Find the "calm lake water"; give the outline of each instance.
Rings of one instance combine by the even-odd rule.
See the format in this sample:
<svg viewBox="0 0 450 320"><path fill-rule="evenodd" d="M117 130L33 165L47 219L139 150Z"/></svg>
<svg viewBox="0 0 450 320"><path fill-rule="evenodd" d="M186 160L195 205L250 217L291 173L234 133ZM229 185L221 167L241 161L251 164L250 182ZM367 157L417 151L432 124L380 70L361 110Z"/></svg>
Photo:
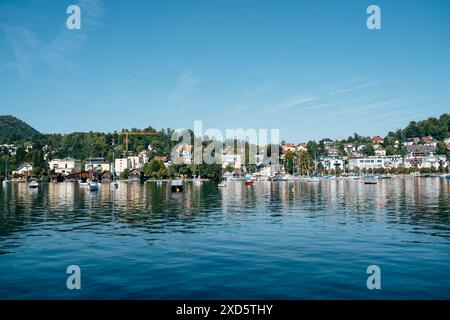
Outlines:
<svg viewBox="0 0 450 320"><path fill-rule="evenodd" d="M258 182L250 188L237 181L221 189L212 181L199 186L188 184L184 193L172 194L168 185L121 183L113 193L106 184L97 192L86 191L71 183L42 184L39 190L31 190L24 184L17 183L0 189L0 298L7 299L277 299L450 299L450 181L439 178L395 178L379 181L378 185L365 185L358 181L327 181L318 183ZM81 290L68 290L66 286L66 267L77 264L81 269ZM381 290L368 290L366 285L368 265L381 267Z"/></svg>

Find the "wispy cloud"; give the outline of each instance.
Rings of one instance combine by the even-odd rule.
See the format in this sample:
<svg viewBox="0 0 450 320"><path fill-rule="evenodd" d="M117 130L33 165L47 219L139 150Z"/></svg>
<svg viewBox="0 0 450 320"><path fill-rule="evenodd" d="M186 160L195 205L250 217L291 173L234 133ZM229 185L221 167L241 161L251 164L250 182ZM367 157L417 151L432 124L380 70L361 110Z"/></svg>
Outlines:
<svg viewBox="0 0 450 320"><path fill-rule="evenodd" d="M201 83L201 79L195 75L191 69L188 68L183 70L179 76L175 87L169 97L170 100L174 101L178 101L183 99L195 89Z"/></svg>
<svg viewBox="0 0 450 320"><path fill-rule="evenodd" d="M145 76L145 73L140 73L142 74L139 74L129 79L122 82L118 85L119 87L127 85Z"/></svg>
<svg viewBox="0 0 450 320"><path fill-rule="evenodd" d="M313 110L323 108L334 106L338 105L338 103L324 103L322 104L312 105L299 109L302 111Z"/></svg>
<svg viewBox="0 0 450 320"><path fill-rule="evenodd" d="M344 93L351 92L367 87L374 85L377 82L367 82L365 83L357 84L352 86L339 89L335 90L330 92L330 95L336 95Z"/></svg>
<svg viewBox="0 0 450 320"><path fill-rule="evenodd" d="M334 111L323 116L324 118L331 117L337 117L347 115L357 114L361 116L369 114L370 118L379 120L383 119L387 119L397 112L400 107L408 106L410 108L406 110L416 109L418 103L420 104L431 100L426 98L420 97L415 97L406 99L403 98L391 99L376 101L370 103L358 105L357 107L349 108L342 109Z"/></svg>
<svg viewBox="0 0 450 320"><path fill-rule="evenodd" d="M2 68L11 67L17 68L19 74L22 79L26 78L31 71L34 64L45 64L52 68L56 68L62 64L66 65L71 63L66 61L66 57L84 45L89 38L85 30L100 24L100 18L104 12L104 7L101 0L80 0L75 3L79 5L82 11L82 21L81 30L68 30L63 24L58 34L48 41L43 41L33 30L33 18L39 17L40 12L27 12L26 9L10 6L0 7L0 30L3 32L12 52L14 57L14 61L4 63ZM22 13L16 16L15 12Z"/></svg>
<svg viewBox="0 0 450 320"><path fill-rule="evenodd" d="M308 102L313 101L317 99L316 97L302 96L292 96L294 97L290 97L282 101L277 107L280 109L288 109L301 104Z"/></svg>

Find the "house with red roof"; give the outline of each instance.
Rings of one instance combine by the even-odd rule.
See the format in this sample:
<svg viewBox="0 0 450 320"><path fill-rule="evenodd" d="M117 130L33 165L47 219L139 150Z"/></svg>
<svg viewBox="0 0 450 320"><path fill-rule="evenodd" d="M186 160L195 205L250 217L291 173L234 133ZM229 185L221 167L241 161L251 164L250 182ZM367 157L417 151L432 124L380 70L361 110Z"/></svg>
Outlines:
<svg viewBox="0 0 450 320"><path fill-rule="evenodd" d="M371 140L373 141L371 142L378 144L384 141L384 139L379 136L374 136Z"/></svg>

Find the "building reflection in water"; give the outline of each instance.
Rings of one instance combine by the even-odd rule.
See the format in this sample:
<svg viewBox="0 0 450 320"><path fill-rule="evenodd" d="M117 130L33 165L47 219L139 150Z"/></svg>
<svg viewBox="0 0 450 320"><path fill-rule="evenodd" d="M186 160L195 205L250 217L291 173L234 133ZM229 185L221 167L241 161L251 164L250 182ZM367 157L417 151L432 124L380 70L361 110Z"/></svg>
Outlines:
<svg viewBox="0 0 450 320"><path fill-rule="evenodd" d="M397 177L389 180L381 180L375 185L365 185L359 180L333 180L314 183L296 181L272 182L257 182L252 186L246 186L241 182L229 182L225 188L219 188L216 183L206 182L200 187L187 182L184 192L176 193L171 192L169 183L120 183L117 189L111 189L109 184L103 184L99 191L91 192L74 183L43 183L38 190L29 189L26 183L13 183L7 187L2 187L0 195L1 220L3 224L2 233L14 232L15 227L44 223L77 223L88 220L95 223L112 222L119 224L121 228L134 227L142 228L150 232L192 232L207 225L232 223L237 224L248 219L269 219L273 223L286 216L297 219L323 218L337 224L372 222L419 224L426 222L425 228L436 228L440 225L449 223L449 180L434 178Z"/></svg>

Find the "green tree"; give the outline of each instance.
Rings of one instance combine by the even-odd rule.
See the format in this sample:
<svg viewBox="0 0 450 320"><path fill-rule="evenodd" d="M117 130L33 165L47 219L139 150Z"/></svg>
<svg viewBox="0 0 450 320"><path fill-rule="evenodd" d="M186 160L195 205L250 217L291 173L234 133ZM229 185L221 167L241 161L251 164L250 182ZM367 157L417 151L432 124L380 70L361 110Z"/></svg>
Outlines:
<svg viewBox="0 0 450 320"><path fill-rule="evenodd" d="M301 151L298 154L297 160L297 164L298 172L301 175L310 175L314 170L315 166L313 158L307 153L309 152Z"/></svg>
<svg viewBox="0 0 450 320"><path fill-rule="evenodd" d="M386 155L395 155L396 153L396 149L393 147L395 146L389 145L386 148Z"/></svg>
<svg viewBox="0 0 450 320"><path fill-rule="evenodd" d="M375 151L372 145L373 144L368 144L364 149L363 153L365 154L363 155L369 156L373 156L375 155Z"/></svg>
<svg viewBox="0 0 450 320"><path fill-rule="evenodd" d="M438 141L437 144L436 153L442 155L448 155L448 151L447 146L443 141Z"/></svg>
<svg viewBox="0 0 450 320"><path fill-rule="evenodd" d="M121 180L125 180L128 179L129 175L129 169L126 169L120 173L119 177Z"/></svg>
<svg viewBox="0 0 450 320"><path fill-rule="evenodd" d="M144 174L149 177L153 177L153 178L157 176L159 171L164 168L165 168L164 164L160 161L155 160L151 160L144 165L143 170Z"/></svg>

